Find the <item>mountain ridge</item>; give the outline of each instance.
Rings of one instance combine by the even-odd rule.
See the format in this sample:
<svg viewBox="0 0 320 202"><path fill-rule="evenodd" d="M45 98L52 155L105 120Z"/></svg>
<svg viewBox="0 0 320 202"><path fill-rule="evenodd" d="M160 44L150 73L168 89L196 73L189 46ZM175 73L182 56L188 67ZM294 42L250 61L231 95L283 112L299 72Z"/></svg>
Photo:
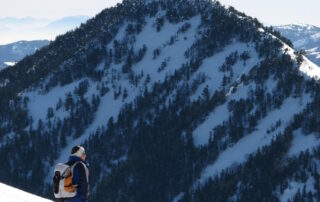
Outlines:
<svg viewBox="0 0 320 202"><path fill-rule="evenodd" d="M319 66L320 64L320 54L319 50L320 50L319 46L320 42L320 27L315 26L306 24L307 25L301 24L288 24L290 25L275 26L275 29L279 31L280 33L294 42L294 45L296 49L304 51L306 55L307 56L315 63Z"/></svg>
<svg viewBox="0 0 320 202"><path fill-rule="evenodd" d="M55 163L65 160L73 143L84 144L87 150L89 161L93 162L90 167L91 201L244 201L302 199L317 199L318 188L305 188L309 195L299 195L298 189L308 184L318 184L317 169L307 170L308 162L318 162L318 144L303 146L296 142L317 140L319 84L315 77L319 75L319 68L281 40L281 35L274 35L272 30L265 28L256 20L232 8L226 9L218 1L125 1L117 6L105 10L75 30L60 36L56 40L12 67L0 72L0 118L3 143L0 147L0 157L11 163L0 169L0 180L28 189L32 192L52 197L50 186L50 172ZM295 193L287 194L294 185ZM19 176L14 175L12 169L20 172ZM307 149L316 149L308 154ZM25 80L18 80L23 74ZM302 169L293 166L298 163Z"/></svg>
<svg viewBox="0 0 320 202"><path fill-rule="evenodd" d="M2 69L8 66L12 66L13 65L8 65L5 63L15 63L19 61L25 57L27 55L29 55L33 53L38 49L44 46L49 44L49 40L41 40L29 41L21 40L23 41L19 41L12 43L4 45L0 45L0 68Z"/></svg>

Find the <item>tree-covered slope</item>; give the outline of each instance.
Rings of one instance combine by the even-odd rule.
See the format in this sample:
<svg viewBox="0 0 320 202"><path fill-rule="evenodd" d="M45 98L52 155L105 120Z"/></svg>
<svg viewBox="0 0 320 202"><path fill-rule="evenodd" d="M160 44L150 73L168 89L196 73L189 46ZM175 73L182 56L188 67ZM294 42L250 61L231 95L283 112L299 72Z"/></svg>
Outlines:
<svg viewBox="0 0 320 202"><path fill-rule="evenodd" d="M0 72L0 158L7 163L0 168L0 181L36 193L52 197L51 188L52 169L55 163L66 161L72 147L76 144L84 144L87 150L90 167L90 197L92 201L257 201L318 200L318 150L304 152L319 147L318 132L319 67L294 50L288 40L269 28L264 28L258 21L232 8L226 8L216 1L196 0L126 1L104 11L75 30L59 37L48 45L12 67Z"/></svg>

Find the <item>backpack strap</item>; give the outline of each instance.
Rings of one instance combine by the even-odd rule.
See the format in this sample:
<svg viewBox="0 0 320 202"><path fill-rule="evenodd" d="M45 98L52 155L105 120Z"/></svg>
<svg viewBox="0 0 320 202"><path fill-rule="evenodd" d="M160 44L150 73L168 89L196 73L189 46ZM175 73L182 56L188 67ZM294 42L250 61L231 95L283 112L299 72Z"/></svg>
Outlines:
<svg viewBox="0 0 320 202"><path fill-rule="evenodd" d="M73 177L73 171L76 165L80 164L78 163L82 164L82 165L85 170L86 177L87 179L87 183L89 180L89 170L86 164L81 161L78 161L72 165L71 168L71 173Z"/></svg>
<svg viewBox="0 0 320 202"><path fill-rule="evenodd" d="M67 177L65 176L68 171L70 170L71 172L70 171L72 178L73 176L73 171L75 166L79 163L81 162L79 161L75 163L66 169L64 171L60 176L61 179L63 179Z"/></svg>
<svg viewBox="0 0 320 202"><path fill-rule="evenodd" d="M86 164L82 162L80 162L83 166L85 170L87 181L89 184L89 170Z"/></svg>
<svg viewBox="0 0 320 202"><path fill-rule="evenodd" d="M75 166L79 165L77 164L82 164L84 169L85 169L85 171L87 182L89 182L89 171L86 165L86 164L81 161L78 161L75 163L70 167L71 171L71 175L73 178L73 173ZM76 187L79 185L75 185Z"/></svg>
<svg viewBox="0 0 320 202"><path fill-rule="evenodd" d="M81 163L81 161L77 161L77 162L73 164L70 168L71 170L71 174L73 178L73 171L76 165L79 165L77 164Z"/></svg>

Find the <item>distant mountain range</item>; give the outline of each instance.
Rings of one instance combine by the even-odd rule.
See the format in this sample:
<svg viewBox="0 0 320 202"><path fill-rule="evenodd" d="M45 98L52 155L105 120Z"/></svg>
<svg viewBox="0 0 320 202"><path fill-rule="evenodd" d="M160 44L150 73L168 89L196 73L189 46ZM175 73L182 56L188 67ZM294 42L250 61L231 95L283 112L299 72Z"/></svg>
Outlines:
<svg viewBox="0 0 320 202"><path fill-rule="evenodd" d="M13 43L12 43L5 45L0 45L0 70L8 66L11 66L22 59L27 55L31 55L32 54L37 50L44 46L49 44L49 40L36 40L34 41L20 41Z"/></svg>
<svg viewBox="0 0 320 202"><path fill-rule="evenodd" d="M42 19L37 19L29 17L25 18L15 18L9 17L0 19L0 43L5 45L0 45L0 71L6 67L11 66L22 59L27 55L31 55L38 49L44 46L49 44L49 39L54 39L58 35L64 34L64 33L77 27L82 23L86 22L86 20L90 17L86 16L69 16L58 20ZM9 41L13 43L8 44L4 44L4 43Z"/></svg>
<svg viewBox="0 0 320 202"><path fill-rule="evenodd" d="M303 49L305 50L307 55L312 61L318 65L320 65L320 27L315 26L306 24L288 24L290 25L275 26L274 28L279 31L282 35L290 39L292 42L295 48L299 50Z"/></svg>

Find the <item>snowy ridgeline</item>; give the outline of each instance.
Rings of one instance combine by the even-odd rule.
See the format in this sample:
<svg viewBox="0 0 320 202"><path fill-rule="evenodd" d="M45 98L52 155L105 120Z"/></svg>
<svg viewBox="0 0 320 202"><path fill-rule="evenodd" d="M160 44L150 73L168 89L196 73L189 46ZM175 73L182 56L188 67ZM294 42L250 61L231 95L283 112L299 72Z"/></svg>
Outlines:
<svg viewBox="0 0 320 202"><path fill-rule="evenodd" d="M203 171L201 177L197 183L195 183L195 188L199 183L202 184L209 178L219 174L223 170L242 163L246 162L248 156L264 146L270 144L271 142L279 132L283 132L285 128L290 122L294 115L302 111L307 104L311 102L309 95L305 94L302 99L298 99L290 97L285 100L281 108L271 111L269 115L266 118L259 121L255 131L250 134L248 134L233 145L231 145L224 151L220 153L218 159L213 164L206 167ZM227 121L230 115L228 110L227 105L221 105L214 110L207 118L207 119L194 130L193 135L195 145L199 146L207 144L214 128L225 121ZM314 134L305 136L301 130L297 130L294 134L294 138L290 149L287 156L297 155L302 151L310 150L319 145L319 141ZM319 78L320 72L320 68L304 56L304 60L300 66L299 69L306 78ZM234 100L245 99L250 89L255 87L250 85L246 86L239 85L237 92L227 95L227 100ZM270 78L267 82L267 87L266 91L273 92L277 82ZM294 50L284 44L284 47L292 58L295 58ZM277 121L282 122L281 126L277 127L273 130L269 132L269 129L275 126ZM253 57L247 62L254 64L259 61ZM233 48L229 46L227 50L232 49ZM241 47L237 46L238 50Z"/></svg>
<svg viewBox="0 0 320 202"><path fill-rule="evenodd" d="M3 202L50 202L50 200L45 199L20 190L9 186L4 184L0 183L0 201Z"/></svg>
<svg viewBox="0 0 320 202"><path fill-rule="evenodd" d="M301 50L299 49L304 49L306 52L306 54L310 59L312 61L318 65L320 65L320 28L312 25L302 24L291 24L289 25L275 26L274 28L277 30L284 36L291 40L296 49Z"/></svg>
<svg viewBox="0 0 320 202"><path fill-rule="evenodd" d="M236 143L230 146L224 151L220 153L218 158L213 164L209 165L202 171L201 176L194 184L194 190L200 185L205 184L209 178L219 175L224 170L229 169L238 165L246 162L249 155L254 153L259 149L266 145L270 145L272 140L290 124L294 115L302 111L311 101L310 96L306 94L299 99L292 97L287 98L279 109L273 110L266 118L259 121L255 130L241 139ZM216 108L193 132L194 144L199 147L208 144L210 136L214 133L214 128L220 125L230 117L230 113L226 104ZM310 151L320 145L320 141L315 134L306 135L299 129L294 132L291 146L287 154L287 158L298 156L301 152ZM298 190L303 190L303 187L306 186L306 190L315 193L313 186L314 182L314 178L309 175L305 184L301 182L290 181L288 187L283 194L279 194L280 201L285 202L294 197ZM299 70L306 79L312 78L319 79L320 73L320 68L306 57L303 55L303 61L299 68ZM235 100L246 99L248 91L256 87L251 84L247 86L240 84L235 92L227 94L227 100ZM276 85L276 81L271 78L267 81L266 91L271 92L275 90ZM215 59L221 54L227 54L229 50L235 49L236 50L242 49L241 45L235 43L235 47L229 46L224 52L217 54L209 59ZM283 51L288 53L292 59L296 59L294 52L295 50L284 44ZM259 62L258 58L254 56L248 62L250 67ZM184 195L183 191L174 198L173 202L179 201ZM243 66L237 67L243 70L243 75L249 71ZM211 73L216 75L220 72L209 72L208 70L207 75ZM282 124L275 128L277 120ZM252 54L253 50L246 50ZM230 92L234 90L231 87ZM221 60L214 60L216 62ZM236 63L235 66L240 65Z"/></svg>

